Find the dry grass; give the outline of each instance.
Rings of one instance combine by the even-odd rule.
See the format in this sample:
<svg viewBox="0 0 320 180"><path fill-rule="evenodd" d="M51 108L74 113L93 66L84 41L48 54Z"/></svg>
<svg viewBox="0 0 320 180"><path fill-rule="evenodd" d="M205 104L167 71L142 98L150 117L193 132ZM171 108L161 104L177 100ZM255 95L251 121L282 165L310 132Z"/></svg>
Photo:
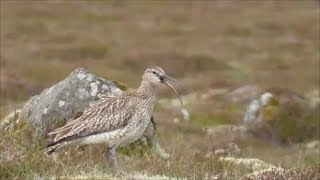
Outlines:
<svg viewBox="0 0 320 180"><path fill-rule="evenodd" d="M1 69L0 116L2 117L11 109L43 89L59 81L76 68L81 66L100 76L126 83L131 87L137 86L144 68L149 65L160 65L173 76L181 80L193 91L199 92L216 87L235 87L245 84L254 83L267 88L276 87L289 89L302 94L319 88L320 75L319 64L319 1L267 1L258 3L253 1L239 2L218 1L212 2L175 1L171 2L164 1L154 2L149 1L133 2L120 0L107 2L95 1L45 1L41 2L1 1L1 27ZM238 178L247 172L241 168L221 163L214 159L205 157L215 144L215 140L205 136L201 130L204 126L237 122L243 109L209 101L192 108L192 122L175 124L172 117L179 116L176 111L157 107L155 116L158 124L158 138L161 145L172 154L170 160L164 160L147 153L138 153L140 148L120 157L125 169L130 172L145 171L151 174L161 174L192 179L199 179L214 175L230 179ZM101 156L103 150L100 146L88 147L81 155L69 153L64 157L61 152L58 163L42 154L43 142L35 142L23 136L7 134L1 138L1 161L0 176L11 177L30 178L57 175L78 175L82 172L93 172L102 173L104 165ZM318 154L308 154L303 149L260 142L237 142L243 150L243 155L259 158L268 162L288 168L319 164ZM8 153L15 158L8 162L3 160L6 154L2 152ZM160 96L169 95L170 91L162 88Z"/></svg>

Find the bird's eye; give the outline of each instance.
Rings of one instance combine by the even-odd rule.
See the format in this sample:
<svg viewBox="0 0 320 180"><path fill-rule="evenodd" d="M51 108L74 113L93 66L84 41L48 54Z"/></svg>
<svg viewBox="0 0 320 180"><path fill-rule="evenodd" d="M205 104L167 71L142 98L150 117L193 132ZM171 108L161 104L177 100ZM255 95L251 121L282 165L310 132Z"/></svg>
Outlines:
<svg viewBox="0 0 320 180"><path fill-rule="evenodd" d="M156 72L154 71L151 72L154 74L156 74Z"/></svg>

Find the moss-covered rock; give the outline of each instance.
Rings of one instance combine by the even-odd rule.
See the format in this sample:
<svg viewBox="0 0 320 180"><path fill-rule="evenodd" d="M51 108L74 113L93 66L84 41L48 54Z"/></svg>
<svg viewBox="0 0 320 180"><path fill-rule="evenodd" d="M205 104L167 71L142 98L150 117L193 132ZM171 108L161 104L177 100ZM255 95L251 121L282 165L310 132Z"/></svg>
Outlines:
<svg viewBox="0 0 320 180"><path fill-rule="evenodd" d="M250 133L256 137L260 137L271 140L276 141L283 143L300 142L307 141L319 138L319 108L311 108L305 98L291 91L283 89L275 89L273 93L274 97L266 104L260 112L263 120L260 122L248 127Z"/></svg>
<svg viewBox="0 0 320 180"><path fill-rule="evenodd" d="M268 131L279 139L282 143L296 142L300 142L319 138L319 122L318 124L319 116L319 112L315 109L309 109L297 103L291 102L289 103L281 104L279 107L273 106L266 108L265 113L266 121L263 122L259 128L260 129L264 129L264 131Z"/></svg>
<svg viewBox="0 0 320 180"><path fill-rule="evenodd" d="M234 164L238 166L241 166L246 169L252 171L256 171L269 168L275 167L274 165L267 163L259 159L249 158L242 158L226 157L222 157L218 160L224 163Z"/></svg>

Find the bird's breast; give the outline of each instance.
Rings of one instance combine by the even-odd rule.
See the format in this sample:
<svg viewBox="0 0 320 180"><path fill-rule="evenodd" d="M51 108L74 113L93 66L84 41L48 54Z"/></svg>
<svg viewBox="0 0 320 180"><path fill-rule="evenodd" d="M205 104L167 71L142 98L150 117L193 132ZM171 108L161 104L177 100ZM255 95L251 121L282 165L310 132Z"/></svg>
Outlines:
<svg viewBox="0 0 320 180"><path fill-rule="evenodd" d="M123 145L131 143L139 139L142 135L146 129L150 121L151 117L152 116L148 114L150 113L145 112L144 113L138 114L136 115L138 116L133 117L131 122L126 126L126 133L123 134L125 135L121 138L121 142L120 145Z"/></svg>

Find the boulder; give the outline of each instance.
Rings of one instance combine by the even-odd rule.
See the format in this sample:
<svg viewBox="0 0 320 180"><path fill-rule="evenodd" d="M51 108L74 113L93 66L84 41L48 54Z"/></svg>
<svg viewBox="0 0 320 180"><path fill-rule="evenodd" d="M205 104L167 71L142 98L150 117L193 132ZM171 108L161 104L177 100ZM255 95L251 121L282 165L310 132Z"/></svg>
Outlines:
<svg viewBox="0 0 320 180"><path fill-rule="evenodd" d="M275 166L271 164L265 162L259 159L253 158L243 158L225 157L220 157L218 161L230 164L231 163L238 166L241 166L249 170L254 171L258 171L264 169L271 168L275 168Z"/></svg>
<svg viewBox="0 0 320 180"><path fill-rule="evenodd" d="M319 108L314 108L308 101L308 99L290 90L278 88L272 88L261 95L260 99L253 100L247 107L245 111L242 124L246 127L247 131L253 137L274 141L281 143L302 142L317 139L319 132L318 124L319 114ZM272 94L268 92L272 92Z"/></svg>
<svg viewBox="0 0 320 180"><path fill-rule="evenodd" d="M68 120L72 119L79 114L84 111L85 108L89 106L90 102L94 101L98 99L98 94L106 93L115 94L120 94L121 90L111 81L106 80L89 73L85 69L79 68L72 72L70 75L60 82L46 89L39 95L31 97L28 101L24 106L20 114L20 119L24 119L28 120L32 124L39 130L46 132L54 127L51 125L61 124L65 124Z"/></svg>

